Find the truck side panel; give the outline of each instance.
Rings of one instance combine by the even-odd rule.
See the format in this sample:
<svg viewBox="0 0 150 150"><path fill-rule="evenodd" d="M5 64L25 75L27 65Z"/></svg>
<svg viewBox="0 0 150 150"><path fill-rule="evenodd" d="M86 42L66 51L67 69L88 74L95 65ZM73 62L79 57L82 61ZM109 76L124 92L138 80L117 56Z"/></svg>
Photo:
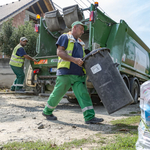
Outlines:
<svg viewBox="0 0 150 150"><path fill-rule="evenodd" d="M129 75L135 76L139 78L144 81L149 79L149 65L150 67L149 60L149 50L144 44L138 37L129 27L122 19L120 22L120 24L113 25L110 35L107 42L107 46L111 49L111 54L112 58L116 63L120 64L119 68L120 72L125 73Z"/></svg>

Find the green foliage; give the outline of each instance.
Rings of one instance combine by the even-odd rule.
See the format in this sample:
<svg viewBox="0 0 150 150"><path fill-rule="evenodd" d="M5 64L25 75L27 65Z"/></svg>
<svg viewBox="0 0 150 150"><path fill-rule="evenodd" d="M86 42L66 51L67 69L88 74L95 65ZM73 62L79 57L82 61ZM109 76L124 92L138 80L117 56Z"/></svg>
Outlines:
<svg viewBox="0 0 150 150"><path fill-rule="evenodd" d="M111 121L111 122L113 125L122 124L131 125L132 124L139 123L140 122L140 118L142 117L139 116L132 116L130 117L118 120Z"/></svg>
<svg viewBox="0 0 150 150"><path fill-rule="evenodd" d="M32 27L32 22L27 21L24 25L21 25L16 28L12 26L12 19L3 24L2 29L0 35L0 51L4 52L7 56L11 56L13 50L15 46L19 43L20 37L25 36L28 40L28 42L26 46L25 45L25 50L27 54L31 56L35 56L36 52L36 40L38 35L34 30L33 25Z"/></svg>
<svg viewBox="0 0 150 150"><path fill-rule="evenodd" d="M41 141L34 142L30 141L32 142L18 142L8 143L2 148L5 150L11 150L9 149L14 150L22 150L20 149L29 150L46 150L55 149L56 145L55 144L51 144L51 142L47 142Z"/></svg>
<svg viewBox="0 0 150 150"><path fill-rule="evenodd" d="M107 145L105 146L100 146L94 149L95 150L136 150L135 144L138 138L138 135L134 135L130 134L125 135L121 134L123 135L116 135L113 139L113 141L109 142L111 141L107 141Z"/></svg>
<svg viewBox="0 0 150 150"><path fill-rule="evenodd" d="M12 25L12 19L10 20L9 21L4 23L2 27L2 32L0 34L0 50L6 54L6 55L10 56L12 52L14 46L15 46L13 42L11 41L11 37L13 33L15 30L15 29Z"/></svg>

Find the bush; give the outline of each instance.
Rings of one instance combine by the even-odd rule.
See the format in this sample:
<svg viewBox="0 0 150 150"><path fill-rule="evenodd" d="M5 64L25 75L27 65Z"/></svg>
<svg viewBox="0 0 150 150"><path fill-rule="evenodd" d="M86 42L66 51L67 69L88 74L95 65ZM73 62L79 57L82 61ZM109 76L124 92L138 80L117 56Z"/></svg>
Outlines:
<svg viewBox="0 0 150 150"><path fill-rule="evenodd" d="M12 24L12 19L3 24L2 29L0 35L0 51L4 52L7 56L11 56L13 50L15 46L19 43L20 39L20 37L25 36L28 40L28 42L26 46L24 47L27 54L31 56L35 56L36 54L36 40L38 35L34 30L33 26L32 25L33 23L28 21L23 25L18 26L18 28L13 27Z"/></svg>

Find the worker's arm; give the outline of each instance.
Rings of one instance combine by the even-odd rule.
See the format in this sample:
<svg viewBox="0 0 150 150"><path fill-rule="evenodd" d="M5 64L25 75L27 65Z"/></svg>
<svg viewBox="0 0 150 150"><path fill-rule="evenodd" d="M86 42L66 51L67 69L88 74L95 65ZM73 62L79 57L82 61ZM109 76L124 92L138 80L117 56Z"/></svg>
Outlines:
<svg viewBox="0 0 150 150"><path fill-rule="evenodd" d="M28 55L23 55L26 59L31 60L35 62L38 62L30 56Z"/></svg>
<svg viewBox="0 0 150 150"><path fill-rule="evenodd" d="M75 58L71 56L69 56L66 52L64 47L58 45L57 51L57 55L63 59L64 60L72 62L80 66L82 66L83 62L81 58Z"/></svg>

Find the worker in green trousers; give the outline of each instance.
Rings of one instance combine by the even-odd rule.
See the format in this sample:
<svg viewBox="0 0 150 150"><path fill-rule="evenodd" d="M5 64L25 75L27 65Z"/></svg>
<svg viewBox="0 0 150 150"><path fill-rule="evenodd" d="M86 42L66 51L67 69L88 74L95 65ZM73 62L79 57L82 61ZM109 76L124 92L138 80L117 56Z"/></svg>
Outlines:
<svg viewBox="0 0 150 150"><path fill-rule="evenodd" d="M86 124L94 124L99 123L103 121L103 118L96 118L91 99L87 90L85 82L86 80L86 72L84 68L82 67L83 63L82 59L85 55L84 48L85 44L84 43L80 38L81 36L87 28L87 26L82 23L83 22L77 21L72 24L72 31L61 35L56 43L57 48L58 62L57 67L57 71L56 76L57 74L56 84L52 93L51 93L46 105L44 109L42 114L49 120L57 120L57 117L53 115L53 112L56 107L67 91L72 87L72 88L84 115L84 119Z"/></svg>
<svg viewBox="0 0 150 150"><path fill-rule="evenodd" d="M37 61L28 55L27 54L24 49L23 47L27 44L28 41L26 37L21 37L20 39L20 43L15 47L12 53L11 58L9 64L14 73L15 73L16 77L16 78L12 86L11 87L11 91L26 91L23 88L23 83L25 78L24 69L23 70L25 58L31 60L35 62L37 62Z"/></svg>

